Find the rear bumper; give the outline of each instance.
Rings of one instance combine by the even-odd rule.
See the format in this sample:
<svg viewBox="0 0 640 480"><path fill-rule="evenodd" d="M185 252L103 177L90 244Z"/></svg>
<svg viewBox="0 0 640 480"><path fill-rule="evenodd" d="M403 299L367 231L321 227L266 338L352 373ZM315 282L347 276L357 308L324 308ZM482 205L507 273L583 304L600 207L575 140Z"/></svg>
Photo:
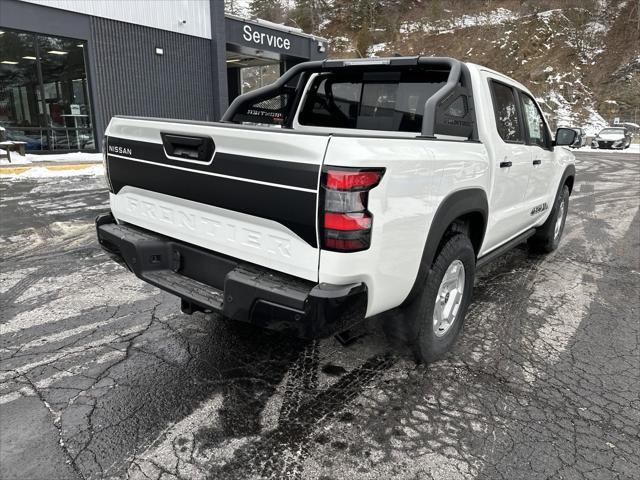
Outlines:
<svg viewBox="0 0 640 480"><path fill-rule="evenodd" d="M347 329L364 319L367 306L367 289L363 283L341 285L318 284L254 265L128 225L117 224L111 213L96 217L97 238L103 249L116 261L125 266L137 276L145 281L180 297L185 310L209 310L218 312L231 319L250 323L266 328L280 331L304 338L324 338Z"/></svg>

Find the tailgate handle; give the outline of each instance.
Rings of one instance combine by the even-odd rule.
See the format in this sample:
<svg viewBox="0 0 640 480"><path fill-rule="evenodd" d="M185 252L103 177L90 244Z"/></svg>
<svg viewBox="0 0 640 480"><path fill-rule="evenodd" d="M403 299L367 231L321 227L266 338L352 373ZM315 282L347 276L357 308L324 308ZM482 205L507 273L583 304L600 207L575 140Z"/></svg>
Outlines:
<svg viewBox="0 0 640 480"><path fill-rule="evenodd" d="M211 160L215 147L213 140L209 137L185 136L165 133L161 133L164 148L168 156L208 163Z"/></svg>

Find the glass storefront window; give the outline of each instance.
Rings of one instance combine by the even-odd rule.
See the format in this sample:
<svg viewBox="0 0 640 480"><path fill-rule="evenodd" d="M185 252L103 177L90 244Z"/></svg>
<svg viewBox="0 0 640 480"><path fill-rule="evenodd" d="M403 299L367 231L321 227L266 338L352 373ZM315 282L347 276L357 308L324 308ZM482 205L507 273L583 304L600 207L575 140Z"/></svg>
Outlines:
<svg viewBox="0 0 640 480"><path fill-rule="evenodd" d="M8 140L27 142L26 148L31 151L46 150L94 150L95 145L84 53L87 44L82 41L14 31L3 29L0 39L0 125L5 128Z"/></svg>

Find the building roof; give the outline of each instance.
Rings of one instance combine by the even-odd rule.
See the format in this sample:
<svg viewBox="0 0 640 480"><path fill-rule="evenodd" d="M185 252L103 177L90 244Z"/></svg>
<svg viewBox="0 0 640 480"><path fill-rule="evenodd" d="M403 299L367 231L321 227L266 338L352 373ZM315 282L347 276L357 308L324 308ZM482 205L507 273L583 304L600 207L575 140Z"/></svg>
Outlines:
<svg viewBox="0 0 640 480"><path fill-rule="evenodd" d="M303 32L302 29L285 25L272 22L263 19L255 18L247 18L230 14L225 14L225 17L241 21L247 23L252 23L264 27L281 31L287 33L313 39L318 41L329 42L326 38Z"/></svg>

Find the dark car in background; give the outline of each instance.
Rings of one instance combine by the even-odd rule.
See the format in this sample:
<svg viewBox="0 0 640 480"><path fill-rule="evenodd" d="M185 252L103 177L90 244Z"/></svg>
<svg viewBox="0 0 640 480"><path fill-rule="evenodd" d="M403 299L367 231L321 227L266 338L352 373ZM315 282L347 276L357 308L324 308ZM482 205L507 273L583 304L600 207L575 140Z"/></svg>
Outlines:
<svg viewBox="0 0 640 480"><path fill-rule="evenodd" d="M631 132L625 127L607 127L600 131L592 141L591 148L596 149L624 149L629 148L631 141Z"/></svg>

